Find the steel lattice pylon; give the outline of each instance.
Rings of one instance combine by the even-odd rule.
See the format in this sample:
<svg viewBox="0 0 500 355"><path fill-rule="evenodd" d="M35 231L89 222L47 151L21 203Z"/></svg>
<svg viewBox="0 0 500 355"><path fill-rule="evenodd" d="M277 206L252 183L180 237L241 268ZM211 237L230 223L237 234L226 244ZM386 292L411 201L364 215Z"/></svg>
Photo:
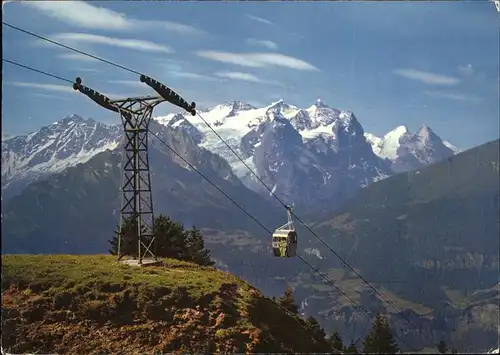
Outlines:
<svg viewBox="0 0 500 355"><path fill-rule="evenodd" d="M119 109L124 132L124 138L122 160L122 170L121 205L119 227L121 232L124 224L128 221L135 219L137 230L137 258L140 264L148 254L156 259L154 232L154 219L148 149L148 137L149 125L154 107L165 99L157 97L152 98L130 98L123 100L110 101L110 103L116 105ZM122 234L120 232L118 242L118 259L122 258Z"/></svg>
<svg viewBox="0 0 500 355"><path fill-rule="evenodd" d="M196 114L194 102L189 104L174 91L157 81L141 74L140 81L154 89L160 96L133 97L117 100L111 100L102 94L82 85L82 80L78 77L73 85L74 90L77 90L86 95L99 105L109 110L119 113L124 131L124 144L122 154L122 168L121 205L118 238L118 261L125 255L122 251L122 238L124 222L134 221L138 233L133 236L137 238L137 250L136 255L131 255L141 264L148 253L156 260L156 246L154 232L154 222L153 205L148 150L148 139L149 125L154 107L160 103L167 101L190 112L193 116Z"/></svg>

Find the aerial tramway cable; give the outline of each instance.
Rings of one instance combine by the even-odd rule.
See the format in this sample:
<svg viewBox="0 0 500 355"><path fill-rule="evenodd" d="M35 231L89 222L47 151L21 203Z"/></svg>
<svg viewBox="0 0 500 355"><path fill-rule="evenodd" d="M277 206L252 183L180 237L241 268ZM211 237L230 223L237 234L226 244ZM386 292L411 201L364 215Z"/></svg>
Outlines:
<svg viewBox="0 0 500 355"><path fill-rule="evenodd" d="M352 267L321 238L294 213L290 212L293 217L298 221L307 229L323 244L336 256L353 272L376 293L378 294L381 299L392 306L397 312L401 312L393 303L389 301ZM136 71L106 60L85 52L57 42L9 24L2 21L2 24L11 28L54 44L93 58L127 71L133 73L143 75ZM286 208L287 207L262 180L227 143L200 114L196 110L196 113L204 122L231 151L257 180ZM45 72L20 64L2 58L3 61L30 70L67 82L73 83L73 81ZM297 254L298 257L312 269L322 277L326 277L301 257ZM334 285L330 280L332 286L343 293L343 292ZM253 217L251 218L259 224L262 224ZM218 188L217 189L228 197L223 191ZM408 347L412 348L407 343L402 340ZM412 323L404 317L410 325Z"/></svg>

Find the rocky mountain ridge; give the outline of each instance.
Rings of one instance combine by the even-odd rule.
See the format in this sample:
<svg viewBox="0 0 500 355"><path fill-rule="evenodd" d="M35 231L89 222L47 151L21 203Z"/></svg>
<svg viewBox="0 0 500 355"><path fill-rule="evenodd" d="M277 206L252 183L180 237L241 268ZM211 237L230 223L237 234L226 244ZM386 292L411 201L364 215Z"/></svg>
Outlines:
<svg viewBox="0 0 500 355"><path fill-rule="evenodd" d="M362 187L401 171L412 170L448 157L452 152L429 127L427 137L423 130L413 135L398 128L381 139L363 131L363 127L352 112L332 108L319 100L308 108L302 109L280 100L264 107L256 108L240 101L233 101L199 112L212 127L244 160L280 199L308 208L320 208L326 204L340 204ZM25 136L19 136L2 141L2 195L3 201L18 193L32 182L42 179L75 165L88 162L90 158L103 151L117 149L122 135L120 125L109 126L73 115ZM191 137L198 146L219 155L227 161L234 173L247 187L269 197L269 193L207 126L200 117L181 114L172 114L162 117L156 117L154 121Z"/></svg>

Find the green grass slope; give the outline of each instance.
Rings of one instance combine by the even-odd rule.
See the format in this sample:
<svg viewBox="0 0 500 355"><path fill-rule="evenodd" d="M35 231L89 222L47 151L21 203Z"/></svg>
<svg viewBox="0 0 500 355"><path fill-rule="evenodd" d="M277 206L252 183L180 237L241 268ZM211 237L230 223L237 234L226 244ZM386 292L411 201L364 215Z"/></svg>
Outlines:
<svg viewBox="0 0 500 355"><path fill-rule="evenodd" d="M232 275L215 269L169 259L160 266L132 267L117 263L111 256L29 255L2 255L2 345L4 350L13 353L63 353L67 354L118 353L211 353L228 352L232 353L307 352L329 352L325 340L315 338L314 332L305 321L282 309L256 289Z"/></svg>

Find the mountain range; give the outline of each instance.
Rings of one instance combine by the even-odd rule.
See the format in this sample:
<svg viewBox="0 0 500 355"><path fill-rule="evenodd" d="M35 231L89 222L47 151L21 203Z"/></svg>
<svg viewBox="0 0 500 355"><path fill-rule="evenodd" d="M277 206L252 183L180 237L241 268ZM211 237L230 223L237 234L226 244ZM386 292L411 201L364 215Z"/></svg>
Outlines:
<svg viewBox="0 0 500 355"><path fill-rule="evenodd" d="M303 204L297 214L335 250L400 307L400 312L391 310L391 321L406 340L419 349L443 339L460 343L460 349L473 350L490 347L494 333L491 319L487 317L498 297L489 291L495 282L495 252L498 248L498 140L462 153L424 125L415 134L400 126L380 139L365 132L353 113L330 108L320 101L306 109L299 109L280 101L260 109L240 102L230 102L199 113L233 147L281 199ZM26 136L10 138L2 142L2 253L102 253L106 251L118 218L119 204L121 130L119 126L108 126L73 115ZM303 313L318 316L328 332L335 326L346 337L362 337L368 323L355 309L297 259L281 260L271 257L268 234L153 136L150 140L150 156L155 213L164 213L188 226L195 224L203 229L205 240L220 268L229 270L258 287L269 295L279 295L285 285L292 285ZM152 120L150 129L270 230L283 223L285 212L252 178L200 118L172 113ZM362 305L374 310L385 306L364 286L312 235L298 225L300 253ZM455 331L451 324L459 324L462 343L453 336ZM418 327L408 326L402 315L411 318Z"/></svg>
<svg viewBox="0 0 500 355"><path fill-rule="evenodd" d="M390 160L391 166L391 170L396 173L411 171L436 162L460 152L460 150L447 141L444 141L432 131L430 127L424 123L417 133L410 133L406 126L399 126L385 135L381 138L375 136L369 133L365 134L367 141L371 143L374 153L381 158Z"/></svg>
<svg viewBox="0 0 500 355"><path fill-rule="evenodd" d="M331 108L319 100L308 108L302 110L281 100L261 108L256 108L243 102L233 101L199 112L217 133L243 158L246 163L280 199L308 210L339 205L350 197L360 188L398 172L414 170L449 157L459 150L443 140L425 125L414 135L402 125L381 138L365 132L353 112ZM28 135L8 138L2 141L2 201L8 200L12 196L21 192L27 185L78 164L87 162L96 155L107 150L115 150L119 145L122 134L120 125L107 125L91 120L72 115ZM247 187L269 198L269 191L265 189L198 116L172 114L154 118L160 124L189 135L196 145L220 156L227 161L236 177Z"/></svg>
<svg viewBox="0 0 500 355"><path fill-rule="evenodd" d="M27 253L46 252L63 252L77 253L83 251L94 253L107 249L107 241L119 216L120 197L118 187L121 181L121 151L116 149L97 154L85 163L76 164L58 173L53 173L46 178L29 184L18 194L4 201L3 220L4 251L21 251ZM155 212L165 213L186 225L194 224L219 230L230 230L234 229L253 230L253 222L247 219L212 186L157 140L151 138L149 155ZM248 210L267 223L273 215L273 207L260 195L244 186L233 173L228 163L218 155L198 146L192 136L152 121L150 128L155 135L162 139L213 183L238 201L254 201ZM74 239L73 243L67 243L68 232ZM60 226L55 230L51 227L55 224ZM94 221L89 225L88 220Z"/></svg>

